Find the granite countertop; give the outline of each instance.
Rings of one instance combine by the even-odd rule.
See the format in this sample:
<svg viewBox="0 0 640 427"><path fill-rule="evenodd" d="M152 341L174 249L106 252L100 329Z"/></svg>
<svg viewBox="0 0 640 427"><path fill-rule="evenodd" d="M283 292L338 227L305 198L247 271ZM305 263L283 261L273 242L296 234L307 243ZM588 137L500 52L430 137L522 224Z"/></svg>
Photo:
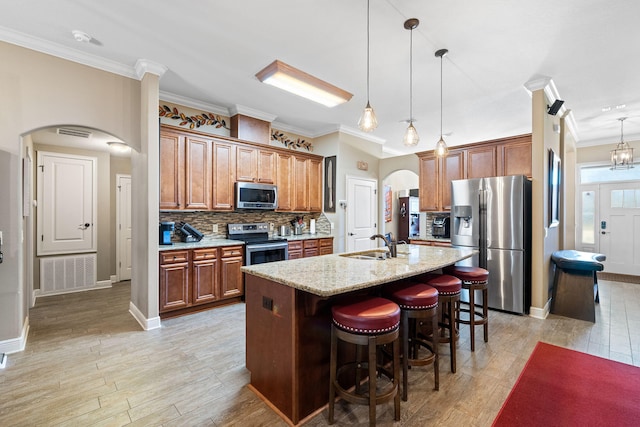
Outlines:
<svg viewBox="0 0 640 427"><path fill-rule="evenodd" d="M203 239L202 241L196 242L185 243L181 242L175 242L171 245L159 245L159 251L176 250L184 250L204 248L218 247L227 246L244 245L245 243L243 241L227 239Z"/></svg>
<svg viewBox="0 0 640 427"><path fill-rule="evenodd" d="M331 238L335 236L325 233L318 233L314 234L306 233L302 233L304 234L297 235L281 236L277 236L280 238L285 238L289 241L307 240L310 239Z"/></svg>
<svg viewBox="0 0 640 427"><path fill-rule="evenodd" d="M350 258L337 254L268 263L241 267L243 272L323 297L328 297L378 285L436 270L471 256L475 251L468 248L453 248L418 245L407 245L397 257L383 260ZM386 251L386 248L380 248L376 251ZM350 253L356 254L373 250Z"/></svg>

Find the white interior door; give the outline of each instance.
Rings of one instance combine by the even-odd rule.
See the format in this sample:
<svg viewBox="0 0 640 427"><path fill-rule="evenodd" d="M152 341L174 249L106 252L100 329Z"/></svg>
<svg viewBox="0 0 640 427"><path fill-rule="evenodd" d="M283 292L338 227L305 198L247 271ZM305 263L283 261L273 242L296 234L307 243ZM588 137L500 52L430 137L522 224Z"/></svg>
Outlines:
<svg viewBox="0 0 640 427"><path fill-rule="evenodd" d="M600 184L599 188L600 208L600 221L597 225L599 232L599 252L607 256L604 271L613 273L633 275L640 275L640 183L636 182L629 183L622 183Z"/></svg>
<svg viewBox="0 0 640 427"><path fill-rule="evenodd" d="M97 158L59 153L37 152L38 173L37 178L37 252L38 256L58 254L95 252L97 248L96 220L97 190L96 174Z"/></svg>
<svg viewBox="0 0 640 427"><path fill-rule="evenodd" d="M377 247L377 242L370 240L370 236L377 234L377 181L351 177L347 177L347 208L346 251L359 251Z"/></svg>
<svg viewBox="0 0 640 427"><path fill-rule="evenodd" d="M117 281L131 280L131 270L132 266L131 255L131 238L132 234L131 229L131 177L128 175L116 175L117 194L116 247Z"/></svg>

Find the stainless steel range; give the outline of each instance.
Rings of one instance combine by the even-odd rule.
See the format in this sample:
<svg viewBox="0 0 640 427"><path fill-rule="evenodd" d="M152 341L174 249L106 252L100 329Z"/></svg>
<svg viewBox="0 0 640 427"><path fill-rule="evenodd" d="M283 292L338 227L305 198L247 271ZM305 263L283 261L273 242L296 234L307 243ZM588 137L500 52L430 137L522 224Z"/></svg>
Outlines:
<svg viewBox="0 0 640 427"><path fill-rule="evenodd" d="M288 243L286 239L276 238L269 238L269 223L246 223L244 224L228 224L228 231L227 238L235 240L240 240L245 242L245 265L252 265L270 262L280 261L288 259Z"/></svg>

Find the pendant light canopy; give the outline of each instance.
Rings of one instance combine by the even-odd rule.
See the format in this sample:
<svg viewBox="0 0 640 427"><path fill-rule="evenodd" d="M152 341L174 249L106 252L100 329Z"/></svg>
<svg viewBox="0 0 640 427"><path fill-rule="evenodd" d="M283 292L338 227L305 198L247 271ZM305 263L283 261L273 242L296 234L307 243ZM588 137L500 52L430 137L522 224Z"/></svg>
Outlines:
<svg viewBox="0 0 640 427"><path fill-rule="evenodd" d="M404 28L410 31L411 34L410 39L410 104L410 110L409 125L405 133L403 140L404 145L409 147L417 145L419 142L419 137L417 131L413 125L412 100L412 61L413 39L413 30L418 27L420 21L416 18L412 18L404 21Z"/></svg>
<svg viewBox="0 0 640 427"><path fill-rule="evenodd" d="M448 148L443 138L442 132L443 112L443 77L442 79L443 72L442 67L443 61L443 57L448 53L448 49L440 49L435 52L435 56L440 58L441 62L440 79L440 138L436 145L435 152L436 157L446 157L448 154Z"/></svg>
<svg viewBox="0 0 640 427"><path fill-rule="evenodd" d="M365 132L372 132L378 125L376 116L374 111L370 104L369 97L369 85L370 77L369 79L370 69L370 0L367 0L367 83L366 81L367 89L367 104L358 123L360 129Z"/></svg>
<svg viewBox="0 0 640 427"><path fill-rule="evenodd" d="M624 142L623 135L623 123L626 118L627 117L623 117L618 119L621 125L621 136L620 141L617 145L615 149L611 151L611 170L620 169L626 169L633 168L633 153L634 149L630 147L628 143Z"/></svg>

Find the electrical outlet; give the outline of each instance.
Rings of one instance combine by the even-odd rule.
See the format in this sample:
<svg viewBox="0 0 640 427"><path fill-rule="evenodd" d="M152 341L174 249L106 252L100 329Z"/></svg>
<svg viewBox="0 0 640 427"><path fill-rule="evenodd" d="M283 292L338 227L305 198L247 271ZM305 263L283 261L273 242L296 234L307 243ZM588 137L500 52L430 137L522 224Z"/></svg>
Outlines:
<svg viewBox="0 0 640 427"><path fill-rule="evenodd" d="M272 222L270 223L269 224L269 230L270 232L274 232L275 226L276 225Z"/></svg>
<svg viewBox="0 0 640 427"><path fill-rule="evenodd" d="M1 230L0 232L0 246L2 246L3 242L3 234Z"/></svg>
<svg viewBox="0 0 640 427"><path fill-rule="evenodd" d="M334 230L335 226L335 223L334 222L330 222L330 229L333 230Z"/></svg>
<svg viewBox="0 0 640 427"><path fill-rule="evenodd" d="M218 224L213 224L212 227L212 233L218 233Z"/></svg>

